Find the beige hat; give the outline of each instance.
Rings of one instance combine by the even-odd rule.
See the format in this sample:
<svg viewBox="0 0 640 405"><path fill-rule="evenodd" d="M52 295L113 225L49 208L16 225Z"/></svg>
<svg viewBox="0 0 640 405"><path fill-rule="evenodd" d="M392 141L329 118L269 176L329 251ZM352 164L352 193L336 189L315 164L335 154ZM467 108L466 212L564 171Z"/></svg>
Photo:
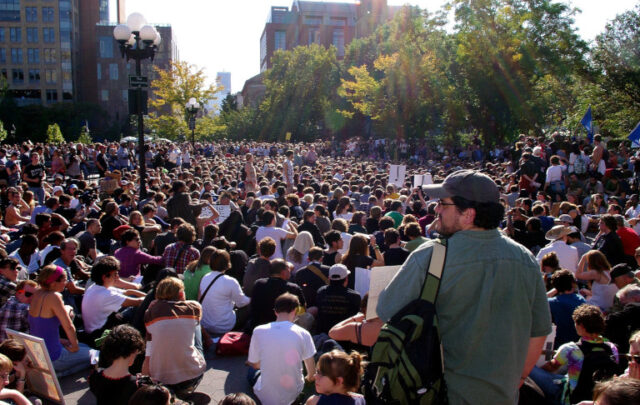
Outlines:
<svg viewBox="0 0 640 405"><path fill-rule="evenodd" d="M552 241L554 241L563 237L571 233L571 227L563 225L556 225L546 233L545 238L546 239Z"/></svg>
<svg viewBox="0 0 640 405"><path fill-rule="evenodd" d="M308 253L308 252L314 245L313 237L310 232L306 231L301 231L295 239L294 243L292 248L302 254Z"/></svg>

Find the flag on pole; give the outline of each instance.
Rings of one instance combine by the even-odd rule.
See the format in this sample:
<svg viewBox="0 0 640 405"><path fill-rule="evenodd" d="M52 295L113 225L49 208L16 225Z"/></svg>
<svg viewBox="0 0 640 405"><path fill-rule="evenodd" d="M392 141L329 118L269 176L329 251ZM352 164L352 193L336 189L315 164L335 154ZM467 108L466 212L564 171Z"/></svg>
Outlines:
<svg viewBox="0 0 640 405"><path fill-rule="evenodd" d="M593 142L593 138L594 134L592 116L591 106L589 106L589 107L581 121L581 123L586 130L587 130L587 134L590 142Z"/></svg>
<svg viewBox="0 0 640 405"><path fill-rule="evenodd" d="M632 130L628 137L628 139L632 141L632 146L635 147L640 147L640 122L639 122L636 127Z"/></svg>

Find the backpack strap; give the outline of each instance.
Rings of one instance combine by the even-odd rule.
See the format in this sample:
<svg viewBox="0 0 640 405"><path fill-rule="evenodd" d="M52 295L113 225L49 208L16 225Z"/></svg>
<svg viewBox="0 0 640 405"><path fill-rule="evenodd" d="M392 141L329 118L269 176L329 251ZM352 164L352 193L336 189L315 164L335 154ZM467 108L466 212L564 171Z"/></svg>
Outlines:
<svg viewBox="0 0 640 405"><path fill-rule="evenodd" d="M329 284L329 280L322 272L319 268L312 264L309 264L307 267L326 284L328 285Z"/></svg>
<svg viewBox="0 0 640 405"><path fill-rule="evenodd" d="M175 269L177 264L185 250L189 248L191 246L187 244L185 242L179 251L173 263L172 267Z"/></svg>
<svg viewBox="0 0 640 405"><path fill-rule="evenodd" d="M205 297L209 290L216 281L222 276L223 276L223 273L220 273L219 275L215 277L206 289L202 295L199 300L200 303L202 303Z"/></svg>
<svg viewBox="0 0 640 405"><path fill-rule="evenodd" d="M427 274L422 288L422 292L420 298L431 303L435 303L439 292L440 282L443 273L447 250L446 245L446 240L442 239L437 239L433 245L432 254Z"/></svg>

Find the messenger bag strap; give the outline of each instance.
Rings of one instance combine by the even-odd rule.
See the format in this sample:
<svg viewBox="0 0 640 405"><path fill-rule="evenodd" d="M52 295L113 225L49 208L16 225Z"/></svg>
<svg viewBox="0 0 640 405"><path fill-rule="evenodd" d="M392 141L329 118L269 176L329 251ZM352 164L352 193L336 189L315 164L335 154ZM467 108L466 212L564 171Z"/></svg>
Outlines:
<svg viewBox="0 0 640 405"><path fill-rule="evenodd" d="M215 277L206 289L202 295L199 300L200 303L202 303L205 297L209 290L216 281L222 276L223 276L223 273L220 273L219 275Z"/></svg>
<svg viewBox="0 0 640 405"><path fill-rule="evenodd" d="M440 282L443 273L447 250L446 245L446 240L442 239L436 239L433 245L432 254L428 270L422 290L420 298L431 303L435 303L439 292Z"/></svg>
<svg viewBox="0 0 640 405"><path fill-rule="evenodd" d="M321 270L314 265L313 264L309 264L307 267L326 284L328 285L329 283L329 279L323 274Z"/></svg>
<svg viewBox="0 0 640 405"><path fill-rule="evenodd" d="M174 260L172 268L176 269L176 266L180 259L182 255L190 246L189 244L184 243L184 244L180 249L175 259Z"/></svg>

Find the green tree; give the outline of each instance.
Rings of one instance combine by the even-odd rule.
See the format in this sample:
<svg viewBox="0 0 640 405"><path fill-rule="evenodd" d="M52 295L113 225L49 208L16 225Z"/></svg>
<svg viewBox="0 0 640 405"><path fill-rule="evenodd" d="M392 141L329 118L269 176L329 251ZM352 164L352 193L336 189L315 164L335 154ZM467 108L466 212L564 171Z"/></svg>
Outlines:
<svg viewBox="0 0 640 405"><path fill-rule="evenodd" d="M58 124L54 122L54 124L49 125L47 129L47 137L46 142L51 144L58 145L59 145L65 142L65 140Z"/></svg>
<svg viewBox="0 0 640 405"><path fill-rule="evenodd" d="M0 142L4 141L7 137L8 133L6 129L5 130L4 125L2 121L0 121Z"/></svg>
<svg viewBox="0 0 640 405"><path fill-rule="evenodd" d="M169 110L171 114L179 116L188 124L188 114L185 107L190 98L195 98L202 105L206 104L210 101L216 99L215 93L222 89L222 87L214 84L207 86L204 71L196 66L183 61L173 61L168 69L164 70L154 67L158 76L151 84L154 96L150 101L151 105L158 110L165 108Z"/></svg>
<svg viewBox="0 0 640 405"><path fill-rule="evenodd" d="M86 125L84 126L83 126L81 130L80 135L77 141L83 144L88 145L93 143L93 140L90 133L89 129Z"/></svg>
<svg viewBox="0 0 640 405"><path fill-rule="evenodd" d="M309 46L297 47L290 51L277 51L272 58L273 67L266 72L264 82L266 86L265 97L259 108L259 121L263 124L257 135L261 139L284 140L286 132L292 132L292 140L312 140L321 135L325 127L325 118L335 107L336 96L335 91L339 83L339 67L334 46L328 49L316 44Z"/></svg>
<svg viewBox="0 0 640 405"><path fill-rule="evenodd" d="M235 96L230 94L226 94L228 95L222 100L221 107L221 113L228 113L232 111L237 111L238 109L238 105L237 100Z"/></svg>
<svg viewBox="0 0 640 405"><path fill-rule="evenodd" d="M179 115L158 115L155 113L150 113L145 119L144 126L150 130L154 131L160 137L172 140L177 140L181 135L185 135L189 132L187 124Z"/></svg>

